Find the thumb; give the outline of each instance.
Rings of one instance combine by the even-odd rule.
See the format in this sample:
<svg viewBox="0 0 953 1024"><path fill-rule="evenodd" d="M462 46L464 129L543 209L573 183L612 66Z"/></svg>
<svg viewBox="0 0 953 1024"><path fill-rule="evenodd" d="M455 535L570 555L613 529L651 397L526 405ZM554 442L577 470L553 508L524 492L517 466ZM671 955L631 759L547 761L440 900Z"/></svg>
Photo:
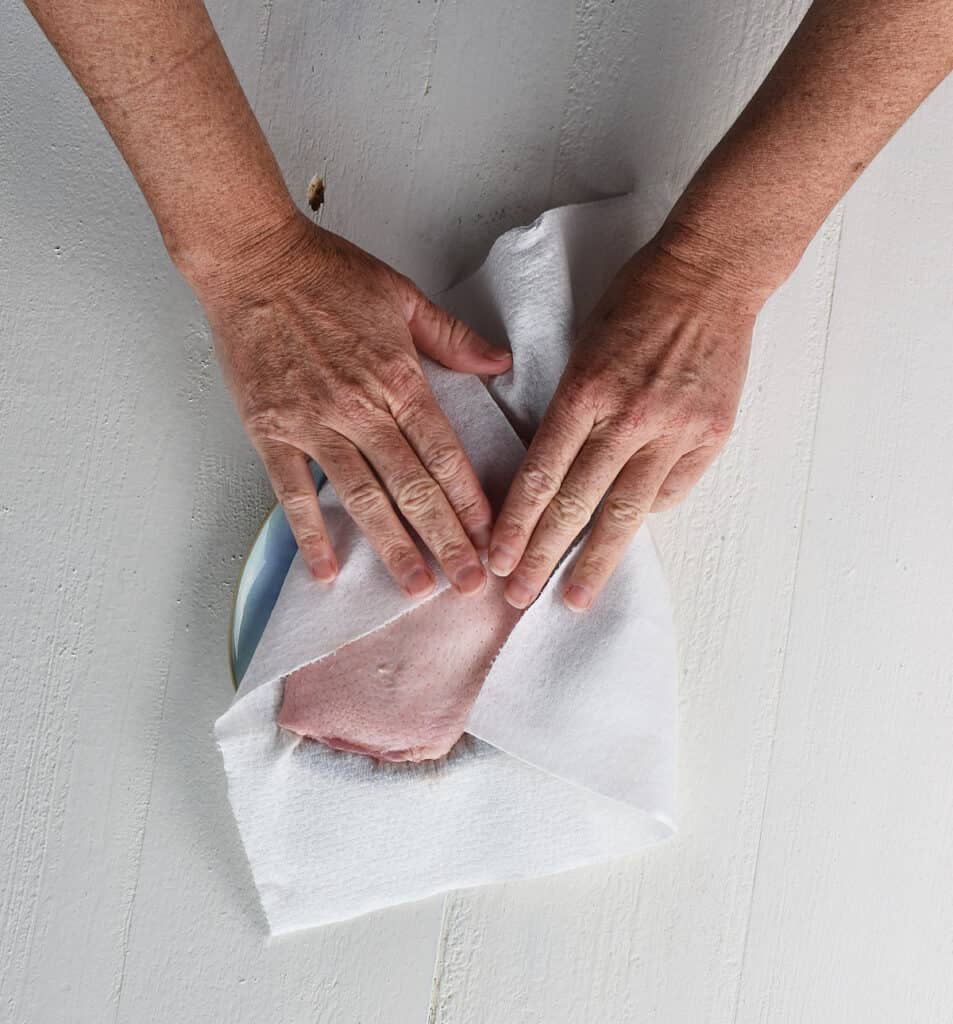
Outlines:
<svg viewBox="0 0 953 1024"><path fill-rule="evenodd" d="M505 372L511 368L512 362L511 354L505 350L492 345L462 322L421 295L408 322L410 333L417 348L438 362L449 368L465 372L493 375Z"/></svg>

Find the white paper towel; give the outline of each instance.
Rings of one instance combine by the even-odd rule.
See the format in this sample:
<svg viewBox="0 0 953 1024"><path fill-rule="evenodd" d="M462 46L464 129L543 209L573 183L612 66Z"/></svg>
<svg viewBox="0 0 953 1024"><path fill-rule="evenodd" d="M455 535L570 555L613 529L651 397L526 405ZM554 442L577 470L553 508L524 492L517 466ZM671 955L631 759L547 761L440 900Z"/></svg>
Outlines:
<svg viewBox="0 0 953 1024"><path fill-rule="evenodd" d="M568 560L555 574L538 600L520 619L490 670L461 740L446 759L430 764L387 765L294 736L276 726L284 676L416 608L400 593L329 487L323 488L321 504L343 569L332 589L318 584L297 556L235 700L214 727L225 765L230 798L270 929L275 934L335 921L451 889L552 873L623 854L669 834L674 826L676 655L667 589L648 529L642 529L592 611L580 616L565 608L560 597ZM665 198L631 196L551 210L531 225L502 235L478 273L438 299L498 343L510 341L514 370L492 385L497 404L477 379L428 365L432 386L491 497L503 494L524 452L509 422L527 437L538 422L565 362L574 330L621 263L657 229L667 209ZM438 593L448 583L438 574Z"/></svg>

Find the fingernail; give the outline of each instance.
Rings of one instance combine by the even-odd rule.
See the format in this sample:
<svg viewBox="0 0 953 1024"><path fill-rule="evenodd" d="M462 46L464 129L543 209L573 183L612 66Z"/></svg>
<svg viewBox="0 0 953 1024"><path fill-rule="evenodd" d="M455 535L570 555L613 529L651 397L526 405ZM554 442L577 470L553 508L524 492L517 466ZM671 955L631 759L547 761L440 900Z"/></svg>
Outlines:
<svg viewBox="0 0 953 1024"><path fill-rule="evenodd" d="M509 582L506 587L504 592L504 596L507 602L512 606L519 609L523 609L529 606L536 596L534 591L528 586L517 578Z"/></svg>
<svg viewBox="0 0 953 1024"><path fill-rule="evenodd" d="M455 586L460 593L467 596L477 593L483 589L486 578L482 565L474 564L463 568L455 577Z"/></svg>
<svg viewBox="0 0 953 1024"><path fill-rule="evenodd" d="M320 581L325 582L329 582L333 581L337 573L337 568L333 560L327 557L322 557L315 560L310 563L310 569L313 576Z"/></svg>
<svg viewBox="0 0 953 1024"><path fill-rule="evenodd" d="M424 596L434 587L434 580L430 573L422 566L418 566L411 571L404 579L403 586L406 593L413 598Z"/></svg>
<svg viewBox="0 0 953 1024"><path fill-rule="evenodd" d="M471 536L471 540L478 552L484 551L488 548L491 534L489 526L480 526L473 530Z"/></svg>
<svg viewBox="0 0 953 1024"><path fill-rule="evenodd" d="M493 347L487 350L487 358L495 362L501 363L508 362L511 357L511 353L505 350Z"/></svg>
<svg viewBox="0 0 953 1024"><path fill-rule="evenodd" d="M574 583L569 585L564 592L564 602L572 611L584 611L589 609L593 602L593 595L590 589L586 586Z"/></svg>
<svg viewBox="0 0 953 1024"><path fill-rule="evenodd" d="M490 570L497 576L505 576L509 574L516 565L517 559L516 555L509 549L504 546L498 545L494 545L490 548L488 561Z"/></svg>

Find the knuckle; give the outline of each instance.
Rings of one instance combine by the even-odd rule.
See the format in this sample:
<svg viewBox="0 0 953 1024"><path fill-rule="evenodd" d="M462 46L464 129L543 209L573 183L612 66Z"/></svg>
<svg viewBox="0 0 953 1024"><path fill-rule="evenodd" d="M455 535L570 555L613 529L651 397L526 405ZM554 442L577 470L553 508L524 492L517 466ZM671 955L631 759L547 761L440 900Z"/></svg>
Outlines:
<svg viewBox="0 0 953 1024"><path fill-rule="evenodd" d="M389 386L391 395L389 402L391 414L398 425L405 428L413 425L421 416L428 404L421 382L408 380L407 382L391 382Z"/></svg>
<svg viewBox="0 0 953 1024"><path fill-rule="evenodd" d="M393 490L394 497L398 505L404 513L410 517L423 515L434 509L438 502L442 491L430 476L415 475L406 479L396 481Z"/></svg>
<svg viewBox="0 0 953 1024"><path fill-rule="evenodd" d="M343 388L335 394L332 407L332 414L342 422L347 423L364 423L370 415L378 411L379 407L371 398L367 387L361 384L354 383Z"/></svg>
<svg viewBox="0 0 953 1024"><path fill-rule="evenodd" d="M553 497L548 510L550 519L553 525L560 529L568 529L579 530L587 523L591 515L591 508L581 497L565 491L560 491Z"/></svg>
<svg viewBox="0 0 953 1024"><path fill-rule="evenodd" d="M614 420L600 427L599 438L607 451L631 451L633 447L631 440L638 431L623 420Z"/></svg>
<svg viewBox="0 0 953 1024"><path fill-rule="evenodd" d="M382 361L380 368L381 377L385 385L390 392L399 398L404 398L408 396L416 396L418 389L424 380L422 368L415 354L401 349L397 349L386 356Z"/></svg>
<svg viewBox="0 0 953 1024"><path fill-rule="evenodd" d="M650 424L650 414L648 409L642 402L634 405L629 405L604 417L597 422L597 433L602 443L609 450L631 450L633 438L645 435Z"/></svg>
<svg viewBox="0 0 953 1024"><path fill-rule="evenodd" d="M285 486L279 479L275 486L276 497L282 506L288 518L300 521L306 518L311 518L314 511L315 494L305 492L296 487Z"/></svg>
<svg viewBox="0 0 953 1024"><path fill-rule="evenodd" d="M531 525L510 515L506 515L499 518L493 528L493 542L512 547L519 547L523 542L529 530Z"/></svg>
<svg viewBox="0 0 953 1024"><path fill-rule="evenodd" d="M615 532L627 532L636 528L646 515L648 510L642 502L623 496L610 496L606 501L603 508L603 514L607 526Z"/></svg>
<svg viewBox="0 0 953 1024"><path fill-rule="evenodd" d="M643 401L637 401L629 404L617 419L615 426L618 433L623 438L627 439L636 434L644 433L649 427L653 419L653 411L651 406Z"/></svg>
<svg viewBox="0 0 953 1024"><path fill-rule="evenodd" d="M394 423L381 417L376 416L367 418L362 422L359 436L361 449L376 454L386 466L400 457L403 447L402 438Z"/></svg>
<svg viewBox="0 0 953 1024"><path fill-rule="evenodd" d="M386 499L380 487L374 480L366 479L344 488L340 495L344 507L352 517L359 520L373 518L382 512L386 503Z"/></svg>
<svg viewBox="0 0 953 1024"><path fill-rule="evenodd" d="M283 440L293 433L294 423L294 416L285 407L273 404L253 406L247 413L245 418L247 429L253 437L271 440Z"/></svg>
<svg viewBox="0 0 953 1024"><path fill-rule="evenodd" d="M471 560L472 556L467 546L455 539L434 541L433 547L434 553L444 566L451 567Z"/></svg>
<svg viewBox="0 0 953 1024"><path fill-rule="evenodd" d="M449 481L458 478L466 471L466 461L462 451L458 446L448 441L433 444L426 453L424 461L430 471L436 478Z"/></svg>
<svg viewBox="0 0 953 1024"><path fill-rule="evenodd" d="M419 555L416 550L407 543L402 537L389 536L381 539L378 544L378 551L383 562L392 571L397 571L406 566L419 561Z"/></svg>
<svg viewBox="0 0 953 1024"><path fill-rule="evenodd" d="M533 503L548 502L558 491L561 481L541 461L534 459L528 459L523 468L521 481L523 494Z"/></svg>
<svg viewBox="0 0 953 1024"><path fill-rule="evenodd" d="M703 444L721 447L729 437L733 428L734 417L730 414L720 412L708 416L701 429L701 439Z"/></svg>

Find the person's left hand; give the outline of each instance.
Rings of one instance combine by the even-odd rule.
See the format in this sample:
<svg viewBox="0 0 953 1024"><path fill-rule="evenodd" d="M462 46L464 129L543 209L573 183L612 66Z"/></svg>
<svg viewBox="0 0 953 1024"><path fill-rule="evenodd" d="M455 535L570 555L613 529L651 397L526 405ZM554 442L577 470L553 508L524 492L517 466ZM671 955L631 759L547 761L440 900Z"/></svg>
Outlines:
<svg viewBox="0 0 953 1024"><path fill-rule="evenodd" d="M534 601L565 552L605 497L592 531L576 560L563 594L568 607L581 611L590 607L623 555L625 548L650 512L676 504L697 481L727 439L734 420L746 372L755 312L760 302L756 289L733 285L655 239L625 265L582 328L558 388L512 484L492 532L488 563L495 574L509 577L504 597L520 609Z"/></svg>

